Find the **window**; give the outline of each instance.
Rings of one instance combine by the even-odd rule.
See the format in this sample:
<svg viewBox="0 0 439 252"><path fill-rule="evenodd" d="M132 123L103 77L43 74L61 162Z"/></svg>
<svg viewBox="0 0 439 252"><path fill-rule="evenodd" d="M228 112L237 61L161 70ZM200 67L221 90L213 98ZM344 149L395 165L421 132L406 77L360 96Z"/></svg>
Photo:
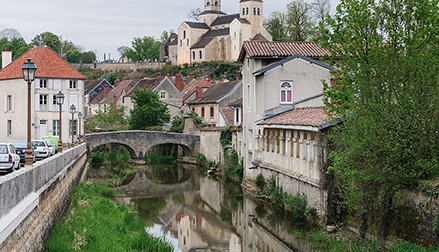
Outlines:
<svg viewBox="0 0 439 252"><path fill-rule="evenodd" d="M280 99L281 103L292 103L292 82L281 82L280 91Z"/></svg>
<svg viewBox="0 0 439 252"><path fill-rule="evenodd" d="M215 2L215 6L218 6L218 2L216 0Z"/></svg>
<svg viewBox="0 0 439 252"><path fill-rule="evenodd" d="M195 108L193 106L192 111L193 112L195 112Z"/></svg>
<svg viewBox="0 0 439 252"><path fill-rule="evenodd" d="M214 108L212 105L210 108L210 117L213 118L214 116Z"/></svg>
<svg viewBox="0 0 439 252"><path fill-rule="evenodd" d="M53 120L53 135L55 136L59 136L59 120Z"/></svg>
<svg viewBox="0 0 439 252"><path fill-rule="evenodd" d="M7 120L7 136L11 136L12 134L12 120Z"/></svg>
<svg viewBox="0 0 439 252"><path fill-rule="evenodd" d="M310 142L310 152L309 150L310 154L309 152L310 158L310 162L314 162L314 142L312 139Z"/></svg>
<svg viewBox="0 0 439 252"><path fill-rule="evenodd" d="M205 115L205 109L203 106L201 109L201 117L204 117Z"/></svg>
<svg viewBox="0 0 439 252"><path fill-rule="evenodd" d="M257 15L260 15L260 8L257 8Z"/></svg>
<svg viewBox="0 0 439 252"><path fill-rule="evenodd" d="M45 79L40 79L39 82L39 88L47 88L47 80Z"/></svg>
<svg viewBox="0 0 439 252"><path fill-rule="evenodd" d="M196 58L195 53L195 52L192 52L193 60L195 60L195 56Z"/></svg>
<svg viewBox="0 0 439 252"><path fill-rule="evenodd" d="M162 91L160 94L160 98L162 99L166 99L166 92Z"/></svg>
<svg viewBox="0 0 439 252"><path fill-rule="evenodd" d="M243 8L242 11L242 15L245 15L245 8Z"/></svg>
<svg viewBox="0 0 439 252"><path fill-rule="evenodd" d="M11 111L13 111L14 110L13 105L13 95L7 95L6 98L5 110L6 112Z"/></svg>
<svg viewBox="0 0 439 252"><path fill-rule="evenodd" d="M180 48L182 45L182 40L180 40Z"/></svg>
<svg viewBox="0 0 439 252"><path fill-rule="evenodd" d="M187 39L187 46L189 46L189 39Z"/></svg>
<svg viewBox="0 0 439 252"><path fill-rule="evenodd" d="M253 10L253 14L256 15L256 8L254 6Z"/></svg>
<svg viewBox="0 0 439 252"><path fill-rule="evenodd" d="M249 12L249 8L247 6L246 10L246 14L247 16Z"/></svg>
<svg viewBox="0 0 439 252"><path fill-rule="evenodd" d="M69 84L69 88L72 89L77 89L77 84L76 80L70 80Z"/></svg>
<svg viewBox="0 0 439 252"><path fill-rule="evenodd" d="M186 39L186 31L184 29L183 34L183 39Z"/></svg>
<svg viewBox="0 0 439 252"><path fill-rule="evenodd" d="M52 97L52 107L53 111L59 111L59 106L56 102L56 94L53 94Z"/></svg>
<svg viewBox="0 0 439 252"><path fill-rule="evenodd" d="M307 158L307 142L304 138L303 143L303 159L306 160Z"/></svg>
<svg viewBox="0 0 439 252"><path fill-rule="evenodd" d="M76 135L77 135L77 120L74 120L73 123L74 123L73 128L74 126L73 130L74 130L73 134ZM69 136L72 136L72 120L69 120Z"/></svg>
<svg viewBox="0 0 439 252"><path fill-rule="evenodd" d="M40 94L39 97L39 110L42 111L47 111L48 99L48 95L44 94Z"/></svg>
<svg viewBox="0 0 439 252"><path fill-rule="evenodd" d="M202 51L200 49L199 54L199 59L202 59Z"/></svg>
<svg viewBox="0 0 439 252"><path fill-rule="evenodd" d="M240 125L241 123L241 109L240 107L236 107L235 109L234 107L234 125Z"/></svg>
<svg viewBox="0 0 439 252"><path fill-rule="evenodd" d="M210 6L210 2L208 1L206 5L209 6Z"/></svg>

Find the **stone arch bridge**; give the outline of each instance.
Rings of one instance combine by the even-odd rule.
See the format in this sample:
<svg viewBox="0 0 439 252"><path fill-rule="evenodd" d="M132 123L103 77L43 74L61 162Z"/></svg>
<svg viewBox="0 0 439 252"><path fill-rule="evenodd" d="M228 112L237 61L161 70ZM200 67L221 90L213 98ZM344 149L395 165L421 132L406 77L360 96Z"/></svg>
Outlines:
<svg viewBox="0 0 439 252"><path fill-rule="evenodd" d="M157 131L145 131L135 130L133 131L120 131L97 133L91 133L85 135L88 150L91 151L99 146L111 143L115 144L119 144L125 147L129 152L132 159L142 159L147 151L152 147L157 145L170 143L177 144L182 147L186 156L195 156L199 153L200 145L200 136L196 135L177 133L172 133Z"/></svg>

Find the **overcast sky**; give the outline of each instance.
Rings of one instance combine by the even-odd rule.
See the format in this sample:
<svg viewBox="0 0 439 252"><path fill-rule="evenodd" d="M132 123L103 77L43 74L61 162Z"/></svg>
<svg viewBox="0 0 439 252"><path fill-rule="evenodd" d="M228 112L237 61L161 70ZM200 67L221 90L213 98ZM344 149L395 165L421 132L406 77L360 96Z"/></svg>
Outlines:
<svg viewBox="0 0 439 252"><path fill-rule="evenodd" d="M183 21L187 20L187 13L191 10L197 8L203 9L204 0L121 0L27 0L16 0L12 1L0 0L0 31L6 28L13 28L18 30L27 43L36 35L46 31L62 36L63 40L68 40L84 47L85 51L95 51L99 60L103 60L104 53L111 54L111 59L120 58L116 48L122 46L130 46L134 37L153 36L158 39L163 31L176 30ZM264 0L264 17L268 17L273 11L285 12L286 4L292 1L286 0ZM239 13L239 0L222 0L222 11L228 14ZM331 0L331 12L334 13L339 0ZM313 0L304 0L309 3Z"/></svg>

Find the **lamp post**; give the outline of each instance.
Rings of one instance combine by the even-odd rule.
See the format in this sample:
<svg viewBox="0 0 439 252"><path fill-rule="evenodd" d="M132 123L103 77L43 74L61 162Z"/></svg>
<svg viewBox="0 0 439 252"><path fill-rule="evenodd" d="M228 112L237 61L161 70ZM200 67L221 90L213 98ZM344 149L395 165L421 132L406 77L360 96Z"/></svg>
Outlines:
<svg viewBox="0 0 439 252"><path fill-rule="evenodd" d="M72 129L71 134L72 132L72 142L71 146L74 147L75 147L74 138L74 115L76 112L76 108L74 104L73 103L70 107L70 112L72 115L72 124L71 122Z"/></svg>
<svg viewBox="0 0 439 252"><path fill-rule="evenodd" d="M78 138L79 144L81 144L81 120L83 116L83 115L81 111L78 112L79 127Z"/></svg>
<svg viewBox="0 0 439 252"><path fill-rule="evenodd" d="M37 68L30 58L28 58L26 62L23 63L22 68L23 77L26 82L27 82L28 86L28 102L27 106L28 112L27 118L28 116L27 125L27 153L25 158L25 162L26 166L31 165L33 164L33 160L31 142L31 85L32 81L34 81L37 69Z"/></svg>
<svg viewBox="0 0 439 252"><path fill-rule="evenodd" d="M64 98L65 98L64 94L60 91L56 96L56 102L59 106L59 134L58 151L60 153L62 153L62 148L63 150L62 143L63 145L62 140L62 105L64 102Z"/></svg>

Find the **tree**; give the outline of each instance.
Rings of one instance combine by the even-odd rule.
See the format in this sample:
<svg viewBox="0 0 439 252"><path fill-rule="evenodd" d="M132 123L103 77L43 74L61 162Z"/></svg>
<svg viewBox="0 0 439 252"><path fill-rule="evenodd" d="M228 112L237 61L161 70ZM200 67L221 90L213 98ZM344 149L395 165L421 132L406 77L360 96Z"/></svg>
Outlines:
<svg viewBox="0 0 439 252"><path fill-rule="evenodd" d="M286 19L286 15L284 13L280 12L274 12L270 14L269 18L264 20L264 26L271 35L272 35L273 41L287 41L289 40L286 27L287 27Z"/></svg>
<svg viewBox="0 0 439 252"><path fill-rule="evenodd" d="M13 28L6 28L1 31L0 32L0 39L5 38L9 41L12 41L13 39L22 38L21 35L18 30L17 30Z"/></svg>
<svg viewBox="0 0 439 252"><path fill-rule="evenodd" d="M125 48L124 52L122 56L125 56L130 59L134 61L141 61L159 59L160 55L160 45L161 45L160 41L157 41L154 37L150 37L146 36L142 38L135 38L132 42L132 48Z"/></svg>
<svg viewBox="0 0 439 252"><path fill-rule="evenodd" d="M325 28L326 28L326 21L327 17L330 13L330 0L314 0L314 2L312 3L314 6L314 18L315 18L317 23L322 23L322 27Z"/></svg>
<svg viewBox="0 0 439 252"><path fill-rule="evenodd" d="M66 61L70 63L80 63L81 54L78 50L74 49L66 52Z"/></svg>
<svg viewBox="0 0 439 252"><path fill-rule="evenodd" d="M324 101L331 115L336 115L343 120L343 124L337 127L331 137L335 149L329 154L332 164L329 170L339 178L343 205L352 213L357 213L361 217L360 234L363 238L369 222L377 225L382 242L388 234L388 220L396 204L397 196L401 189L416 185L418 179L439 175L438 154L437 144L439 128L439 82L437 75L439 68L439 36L438 1L420 0L341 0L334 18L328 18L328 27L324 31L325 37L329 40L321 45L331 51L333 64L339 68L333 85L324 84Z"/></svg>
<svg viewBox="0 0 439 252"><path fill-rule="evenodd" d="M202 11L200 8L194 8L196 9L192 9L187 15L187 17L190 21L191 20L199 21L199 14L203 12Z"/></svg>
<svg viewBox="0 0 439 252"><path fill-rule="evenodd" d="M99 79L104 79L108 81L110 83L114 83L114 82L117 78L117 73L115 72L110 72L106 73L100 76Z"/></svg>
<svg viewBox="0 0 439 252"><path fill-rule="evenodd" d="M134 108L130 112L129 125L131 130L143 130L149 127L162 125L164 123L169 122L170 118L169 110L167 106L159 100L158 94L151 89L135 88L135 94L131 96L132 102L133 100Z"/></svg>
<svg viewBox="0 0 439 252"><path fill-rule="evenodd" d="M307 3L302 0L295 0L288 4L287 7L286 19L287 25L287 33L290 40L295 41L306 41L311 39L314 34L314 30L315 26L313 22L311 13L313 8L311 4Z"/></svg>
<svg viewBox="0 0 439 252"><path fill-rule="evenodd" d="M81 55L82 63L88 64L92 63L96 61L96 54L94 52L90 51L86 52L83 52Z"/></svg>
<svg viewBox="0 0 439 252"><path fill-rule="evenodd" d="M58 35L56 35L50 32L46 31L47 32L39 33L41 34L35 36L31 41L33 45L37 45L37 46L41 45L45 45L45 44L49 47L54 51L59 54L60 54L61 42Z"/></svg>
<svg viewBox="0 0 439 252"><path fill-rule="evenodd" d="M108 107L102 111L98 111L96 115L90 120L87 120L85 126L86 129L101 129L109 131L122 130L128 130L128 121L125 115L124 106L118 106L114 111L113 107L113 103L110 103Z"/></svg>
<svg viewBox="0 0 439 252"><path fill-rule="evenodd" d="M6 50L4 49L8 48L8 50L12 52L12 60L14 60L31 48L25 41L22 37L15 37L11 39L8 38L8 36L6 36L0 39L0 47L1 51ZM0 54L0 61L2 56Z"/></svg>
<svg viewBox="0 0 439 252"><path fill-rule="evenodd" d="M127 46L120 46L117 50L121 57L124 55L126 50L130 48Z"/></svg>

